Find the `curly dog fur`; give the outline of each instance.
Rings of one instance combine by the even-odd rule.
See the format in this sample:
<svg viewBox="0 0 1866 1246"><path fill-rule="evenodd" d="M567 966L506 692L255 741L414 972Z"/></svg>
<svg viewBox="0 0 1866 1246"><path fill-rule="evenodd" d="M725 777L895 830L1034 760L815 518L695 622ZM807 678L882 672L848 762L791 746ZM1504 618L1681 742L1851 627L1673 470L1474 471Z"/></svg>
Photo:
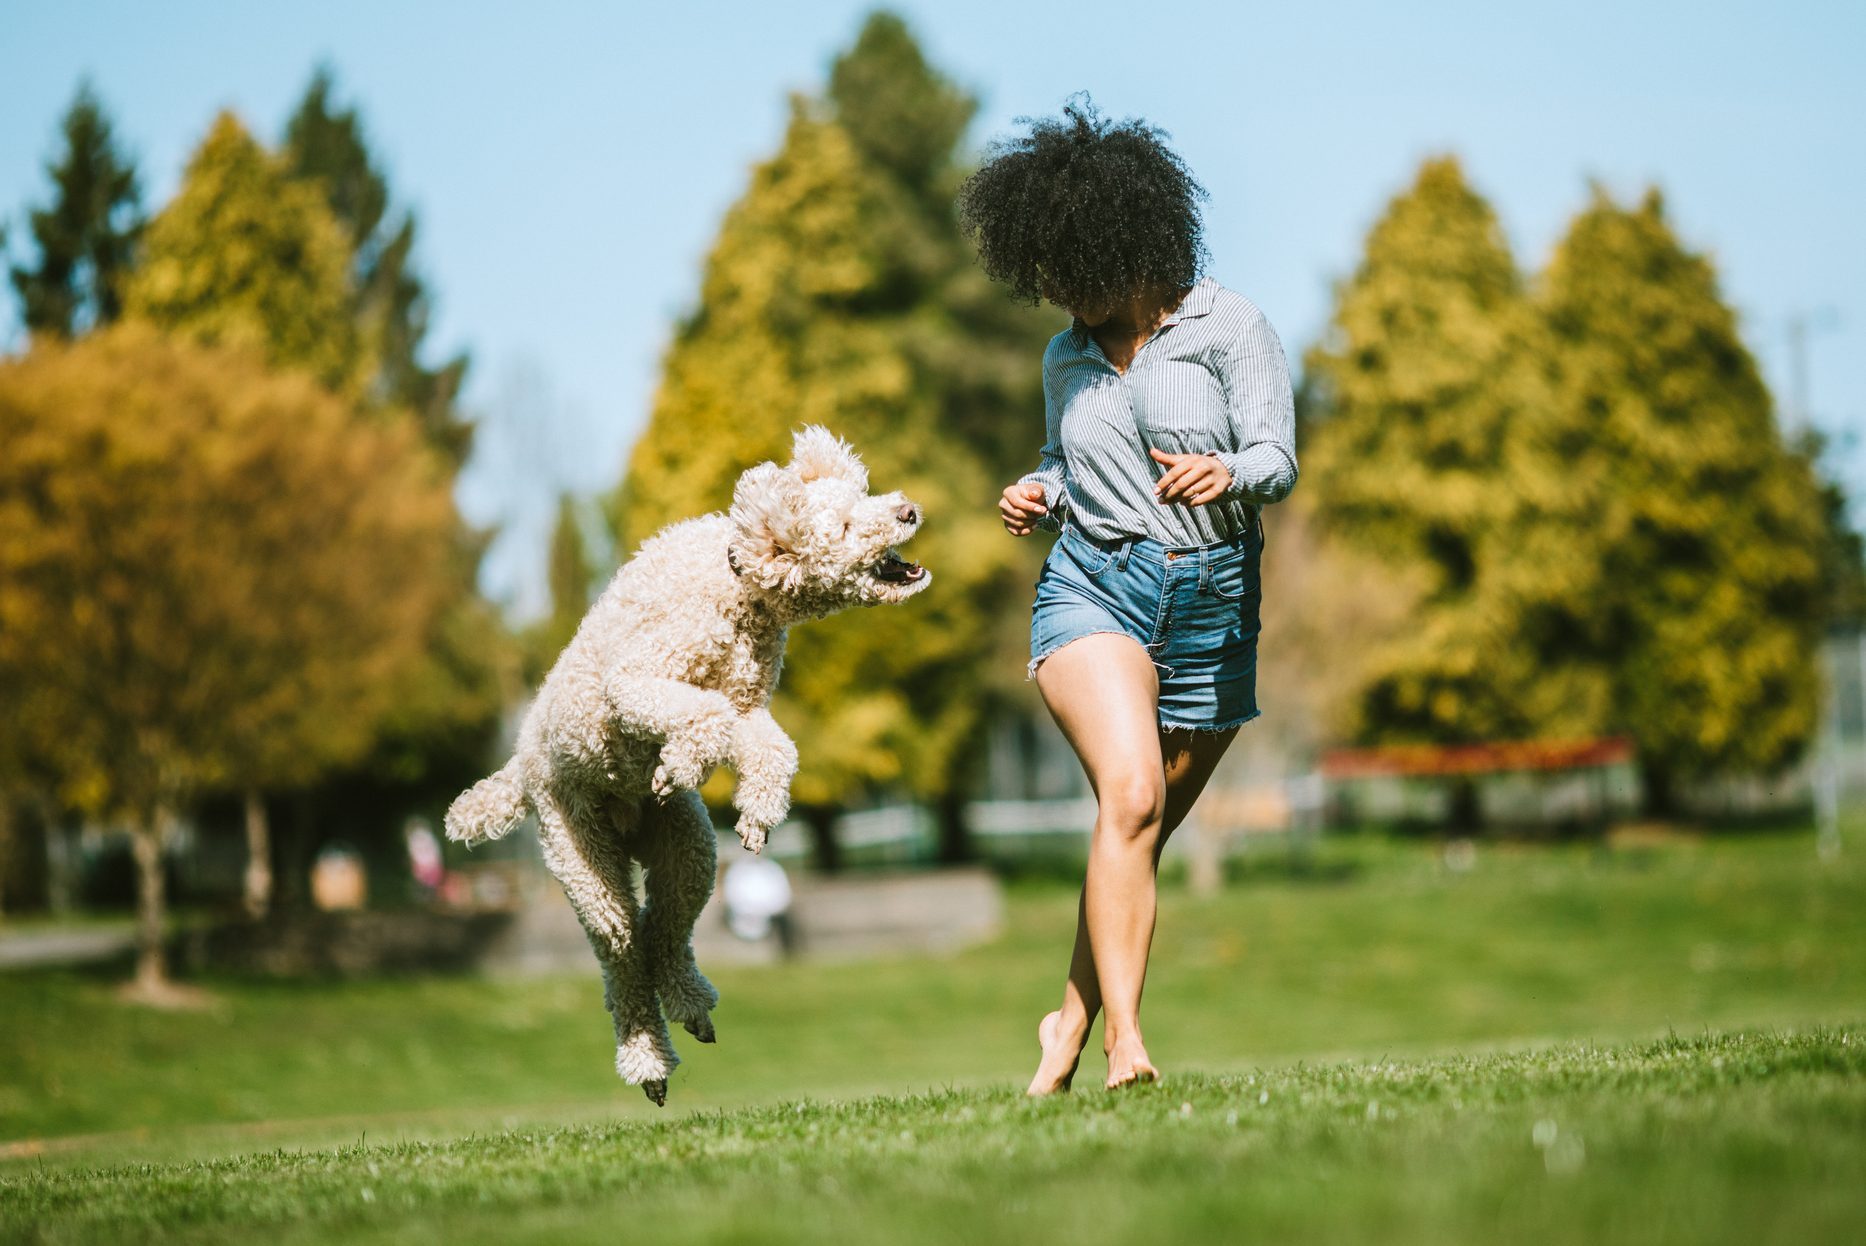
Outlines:
<svg viewBox="0 0 1866 1246"><path fill-rule="evenodd" d="M675 1020L703 1043L715 1040L710 1013L719 996L694 963L690 932L715 883L715 830L696 789L719 763L736 771L737 836L754 853L786 815L797 756L794 744L768 712L790 626L853 606L900 602L926 588L932 576L891 548L915 534L923 517L900 492L869 496L866 470L849 445L813 425L795 434L790 464L760 463L739 477L730 510L671 524L653 535L613 577L551 669L521 724L515 754L499 771L456 798L444 819L449 839L473 845L506 834L535 812L546 862L569 896L600 963L616 1035L618 1074L664 1104L668 1076L678 1062L666 1024ZM642 903L633 884L637 866L645 871Z"/></svg>

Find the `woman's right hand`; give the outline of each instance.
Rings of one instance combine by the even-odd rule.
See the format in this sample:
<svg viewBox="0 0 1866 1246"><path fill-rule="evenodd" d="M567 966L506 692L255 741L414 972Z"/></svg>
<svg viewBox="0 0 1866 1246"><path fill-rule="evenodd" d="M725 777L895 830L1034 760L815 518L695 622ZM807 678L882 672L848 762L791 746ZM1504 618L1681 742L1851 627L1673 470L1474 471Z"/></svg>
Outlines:
<svg viewBox="0 0 1866 1246"><path fill-rule="evenodd" d="M1014 536L1026 536L1032 532L1036 520L1048 513L1043 503L1044 487L1035 483L1018 482L1006 487L1000 499L1000 514L1007 531Z"/></svg>

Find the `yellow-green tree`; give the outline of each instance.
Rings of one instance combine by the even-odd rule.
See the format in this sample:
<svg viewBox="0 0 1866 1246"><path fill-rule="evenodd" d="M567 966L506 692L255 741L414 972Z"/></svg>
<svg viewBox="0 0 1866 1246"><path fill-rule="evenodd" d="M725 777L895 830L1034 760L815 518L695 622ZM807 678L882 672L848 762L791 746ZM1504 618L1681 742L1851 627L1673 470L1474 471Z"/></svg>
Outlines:
<svg viewBox="0 0 1866 1246"><path fill-rule="evenodd" d="M1582 553L1596 571L1585 598L1596 617L1611 688L1610 721L1637 738L1651 805L1666 808L1678 780L1719 770L1769 771L1795 758L1814 732L1818 704L1816 657L1827 599L1822 561L1829 545L1821 486L1807 457L1783 445L1770 395L1723 299L1710 261L1682 247L1666 218L1661 194L1650 189L1635 207L1622 207L1596 186L1590 205L1573 220L1545 273L1542 305L1554 341L1559 411L1572 452L1567 482L1588 508Z"/></svg>
<svg viewBox="0 0 1866 1246"><path fill-rule="evenodd" d="M963 802L1002 675L1001 640L1017 594L1030 580L1029 554L1001 536L992 502L1010 467L993 455L1005 425L1020 422L1040 441L1039 330L983 287L951 215L955 146L972 106L924 62L899 19L878 13L835 67L827 100L794 97L782 149L753 170L750 188L727 216L705 267L698 308L677 326L647 429L635 447L613 509L625 552L666 521L724 507L739 471L764 458L783 458L795 427L820 422L850 440L864 457L877 488L903 488L929 515L914 555L936 572L935 587L903 608L853 612L793 633L775 711L800 743L796 805L818 830L819 861L833 865L835 846L824 832L830 812L866 791L892 787L939 806L946 855L964 853ZM885 127L847 123L881 116L896 118Z"/></svg>
<svg viewBox="0 0 1866 1246"><path fill-rule="evenodd" d="M163 981L161 852L180 811L202 791L245 786L249 769L284 778L351 760L370 744L404 671L416 661L448 587L435 555L454 526L446 475L411 424L358 420L354 408L303 374L274 372L251 350L195 345L132 323L66 345L40 344L0 369L0 664L10 719L0 772L35 775L61 804L129 825L139 868L140 984L158 991Z"/></svg>
<svg viewBox="0 0 1866 1246"><path fill-rule="evenodd" d="M127 284L125 314L202 342L255 349L273 365L303 369L337 392L359 394L372 370L353 310L349 242L316 184L292 178L283 161L265 150L231 113L222 112L191 159L178 193L146 227L140 261Z"/></svg>
<svg viewBox="0 0 1866 1246"><path fill-rule="evenodd" d="M550 597L550 612L531 626L523 636L527 683L535 683L542 679L568 642L572 639L597 590L596 573L579 514L578 501L572 494L561 494L548 552L547 579Z"/></svg>
<svg viewBox="0 0 1866 1246"><path fill-rule="evenodd" d="M1563 442L1550 409L1546 345L1496 215L1467 182L1454 157L1425 161L1411 187L1393 199L1371 231L1356 273L1339 286L1329 333L1305 358L1314 410L1305 455L1306 486L1327 536L1378 560L1424 590L1412 616L1364 654L1354 733L1364 739L1441 741L1587 733L1599 726L1605 707L1604 683L1588 661L1589 607L1582 590L1592 581L1592 564L1571 541L1586 518L1564 458L1576 448Z"/></svg>

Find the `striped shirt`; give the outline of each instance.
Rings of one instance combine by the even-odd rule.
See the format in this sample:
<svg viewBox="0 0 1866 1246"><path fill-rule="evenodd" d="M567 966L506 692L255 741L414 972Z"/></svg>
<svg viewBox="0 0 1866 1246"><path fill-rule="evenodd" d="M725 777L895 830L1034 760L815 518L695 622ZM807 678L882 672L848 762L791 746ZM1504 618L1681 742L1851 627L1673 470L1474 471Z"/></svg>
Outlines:
<svg viewBox="0 0 1866 1246"><path fill-rule="evenodd" d="M1125 374L1116 370L1080 321L1052 338L1043 357L1047 433L1038 468L1019 480L1042 485L1047 513L1036 526L1060 531L1064 520L1105 541L1144 536L1172 546L1204 545L1247 532L1259 509L1288 495L1296 480L1293 397L1288 366L1279 338L1258 306L1207 276L1201 279L1137 352ZM1149 447L1168 453L1212 453L1230 471L1231 483L1223 494L1203 506L1155 501L1151 486L1168 468L1149 457Z"/></svg>

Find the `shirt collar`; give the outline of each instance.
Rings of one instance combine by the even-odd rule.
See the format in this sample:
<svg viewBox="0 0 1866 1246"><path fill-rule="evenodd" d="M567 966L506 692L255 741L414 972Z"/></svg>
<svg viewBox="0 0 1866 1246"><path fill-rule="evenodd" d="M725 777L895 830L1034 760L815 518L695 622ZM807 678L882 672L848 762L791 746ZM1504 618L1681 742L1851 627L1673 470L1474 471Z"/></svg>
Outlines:
<svg viewBox="0 0 1866 1246"><path fill-rule="evenodd" d="M1177 308L1162 322L1162 326L1176 323L1181 320L1205 315L1211 311L1214 305L1218 284L1211 276L1203 276L1195 283Z"/></svg>
<svg viewBox="0 0 1866 1246"><path fill-rule="evenodd" d="M1162 321L1159 327L1164 328L1184 320L1205 315L1212 311L1220 284L1208 275L1197 280L1182 300L1179 306ZM1070 331L1072 345L1078 350L1088 350L1090 333L1080 320L1072 318Z"/></svg>

